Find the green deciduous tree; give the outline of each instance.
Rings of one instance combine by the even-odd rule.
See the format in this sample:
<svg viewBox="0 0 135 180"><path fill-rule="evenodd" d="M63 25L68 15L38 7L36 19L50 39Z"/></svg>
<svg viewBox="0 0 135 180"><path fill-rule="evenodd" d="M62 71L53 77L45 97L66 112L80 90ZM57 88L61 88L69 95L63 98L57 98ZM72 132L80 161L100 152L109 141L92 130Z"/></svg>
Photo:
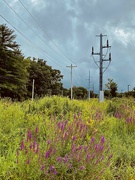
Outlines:
<svg viewBox="0 0 135 180"><path fill-rule="evenodd" d="M32 89L32 84L33 78L35 81L35 96L42 97L46 95L57 95L61 94L62 89L62 85L61 80L63 77L60 72L59 70L53 69L52 68L52 67L47 65L46 63L47 62L42 59L35 59L34 57L32 61L29 57L29 59L30 65L28 70L29 72L29 81L27 86L28 90L28 95L30 98Z"/></svg>
<svg viewBox="0 0 135 180"><path fill-rule="evenodd" d="M75 87L74 85L73 90L73 98L76 99L86 99L88 97L88 93L87 89L86 89L83 87Z"/></svg>
<svg viewBox="0 0 135 180"><path fill-rule="evenodd" d="M109 78L108 81L108 83L104 85L107 87L107 88L109 92L108 92L110 97L113 98L111 97L116 97L118 87L117 84L113 81L114 80Z"/></svg>

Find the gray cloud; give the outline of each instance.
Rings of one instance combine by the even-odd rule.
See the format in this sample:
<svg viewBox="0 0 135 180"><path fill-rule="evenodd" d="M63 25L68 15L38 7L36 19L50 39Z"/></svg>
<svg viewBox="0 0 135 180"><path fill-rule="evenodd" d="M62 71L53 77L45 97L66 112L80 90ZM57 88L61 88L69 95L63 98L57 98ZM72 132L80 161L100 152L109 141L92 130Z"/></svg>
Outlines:
<svg viewBox="0 0 135 180"><path fill-rule="evenodd" d="M119 90L127 91L127 85L130 84L131 88L135 87L134 74L135 69L134 65L135 57L134 51L135 47L135 14L134 10L135 4L134 0L95 0L44 0L23 0L22 2L27 8L39 24L38 26L18 1L6 0L14 9L30 26L41 38L37 37L11 10L3 1L0 2L0 6L2 7L1 15L5 17L9 22L15 26L34 43L46 52L49 56L49 57L30 46L28 42L16 32L18 42L21 46L22 50L26 56L39 57L46 59L49 64L56 68L60 69L64 76L63 84L68 88L70 84L70 70L65 66L73 63L79 66L74 70L74 85L80 86L82 85L86 87L88 86L88 80L89 69L91 72L91 78L95 85L96 91L98 90L99 79L99 71L91 56L91 47L94 46L96 52L99 52L99 38L95 35L102 33L108 36L103 38L103 42L104 46L108 37L111 47L112 57L112 61L108 69L104 74L104 84L107 83L107 79L111 78L118 83ZM0 23L6 23L1 17L0 19ZM96 61L99 61L99 57L95 57Z"/></svg>

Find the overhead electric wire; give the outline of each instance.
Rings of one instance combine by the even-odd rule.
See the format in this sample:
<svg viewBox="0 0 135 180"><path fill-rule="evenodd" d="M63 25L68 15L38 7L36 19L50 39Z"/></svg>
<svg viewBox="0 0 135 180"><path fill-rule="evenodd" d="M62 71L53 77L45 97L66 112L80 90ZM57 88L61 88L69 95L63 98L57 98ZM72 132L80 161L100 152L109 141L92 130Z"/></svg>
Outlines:
<svg viewBox="0 0 135 180"><path fill-rule="evenodd" d="M22 17L20 17L20 15L18 15L18 13L16 13L16 11L5 0L3 0L6 4L26 24L26 26L28 26L30 29L35 35L38 36L38 38L40 38L40 40L42 40L44 44L45 43L49 48L51 48L57 55L60 56L61 58L64 58L60 55L51 47L25 22ZM35 22L36 22L35 18L31 15L31 13L29 13L30 15L32 16L33 19L34 19ZM27 10L27 12L30 12ZM46 54L47 56L50 56ZM59 66L60 68L61 66ZM78 78L78 76L76 76ZM59 62L62 63L59 61ZM23 6L24 7L24 5ZM59 48L57 47L57 48ZM42 50L42 51L44 51ZM57 65L59 65L57 64ZM79 84L77 83L77 84ZM20 1L21 2L21 1ZM22 4L22 3L21 4ZM25 8L26 9L26 8ZM38 47L38 46L37 46ZM60 50L60 49L59 49ZM52 59L52 58L51 58Z"/></svg>
<svg viewBox="0 0 135 180"><path fill-rule="evenodd" d="M5 18L1 15L0 15L7 23L11 25L12 29L13 28L20 34L31 44L35 47L36 47L36 49L40 50L46 57L47 55L49 59L52 59L53 62L53 60L52 57L51 57L47 54L39 47L29 39L20 31L14 26ZM55 64L62 68L64 67L62 67L55 62L54 61Z"/></svg>
<svg viewBox="0 0 135 180"><path fill-rule="evenodd" d="M47 54L39 47L28 38L20 31L13 25L5 18L1 15L0 15L2 19L3 19L14 29L20 34L33 46L37 49L41 51L45 56L49 56L47 57L53 61L53 59ZM63 69L64 68L60 66L60 65L55 62L55 64L59 66L59 67ZM66 68L66 70L67 70L67 69Z"/></svg>
<svg viewBox="0 0 135 180"><path fill-rule="evenodd" d="M64 58L62 56L58 54L55 50L46 43L35 31L24 21L22 17L21 18L19 14L18 16L18 12L17 14L16 11L4 0L3 0L10 9L26 24L26 26L28 26L33 33L37 36L38 36L38 38L50 48L59 56L62 58ZM62 62L60 61L59 61L60 63ZM66 64L65 63L65 65L66 65Z"/></svg>
<svg viewBox="0 0 135 180"><path fill-rule="evenodd" d="M40 39L41 40L50 48L59 56L62 58L64 58L59 54L51 47L34 31L26 22L22 19L10 5L4 0L3 0L8 6L21 20L31 29L33 33L37 35ZM52 58L39 47L35 44L29 39L21 32L15 27L7 20L1 15L0 16L8 23L17 31L28 41L37 49L41 51L47 56L50 57L48 58L53 60ZM40 26L40 27L48 37L50 40L50 38L46 32L44 31L39 24L27 9L20 0L19 1L23 6L28 13L29 13L32 18L36 23L39 27ZM69 62L73 62L72 61L68 59L56 44L51 40L51 41L59 50L66 58L66 60L67 58ZM77 75L76 76L77 77L79 84L80 82ZM55 61L55 65L56 64L63 69L61 66L59 66Z"/></svg>
<svg viewBox="0 0 135 180"><path fill-rule="evenodd" d="M24 8L28 13L34 21L46 35L51 42L56 46L54 47L58 47L56 48L65 56L63 57L67 57L65 58L69 60L68 61L72 63L72 61L66 56L65 55L61 49L52 41L48 34L47 32L46 34L46 32L36 20L34 17L29 11L26 7L21 1L22 0L19 0L19 1ZM76 76L77 78L78 80L78 76ZM62 55L61 57L63 58ZM51 49L52 49L52 48L51 47Z"/></svg>
<svg viewBox="0 0 135 180"><path fill-rule="evenodd" d="M50 36L48 34L41 26L36 20L34 17L29 11L26 7L21 1L22 0L18 0L28 13L32 18L34 21L46 35L48 38L52 43L53 45L54 43L54 45L64 56L69 62L74 64L75 63L71 61L64 53L58 46L55 42L51 40Z"/></svg>

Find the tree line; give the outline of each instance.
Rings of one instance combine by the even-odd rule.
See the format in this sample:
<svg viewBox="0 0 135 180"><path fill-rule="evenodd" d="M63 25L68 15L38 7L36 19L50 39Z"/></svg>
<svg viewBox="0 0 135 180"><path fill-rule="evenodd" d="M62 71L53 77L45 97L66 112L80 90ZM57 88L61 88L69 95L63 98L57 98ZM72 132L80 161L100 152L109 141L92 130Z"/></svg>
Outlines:
<svg viewBox="0 0 135 180"><path fill-rule="evenodd" d="M15 40L16 39L16 35L14 34L14 30L8 28L6 24L2 24L1 26L0 24L0 96L3 97L9 97L13 99L23 100L26 99L31 98L32 94L32 84L34 79L34 95L37 97L42 97L48 95L61 95L70 97L70 89L67 89L63 87L63 83L62 82L63 76L60 71L61 70L53 69L51 66L47 65L47 61L39 58L38 59L29 57L25 58L23 54L20 49L20 47ZM87 98L87 91L85 88L81 87L73 87L74 91L74 98L81 99Z"/></svg>
<svg viewBox="0 0 135 180"><path fill-rule="evenodd" d="M2 24L0 27L0 97L9 97L13 99L22 100L26 99L31 98L32 94L32 85L34 79L34 95L37 97L43 97L47 95L59 95L66 96L70 98L70 89L64 88L62 82L63 76L59 70L53 68L47 64L47 61L39 58L34 58L28 57L26 59L20 49L20 47L15 40L17 36L14 34L14 30L8 28L6 24ZM118 97L127 96L125 97L131 96L135 97L135 87L133 91L122 93L117 93L118 86L112 79L108 79L108 83L104 85L108 88L104 91L105 98L109 98ZM87 99L88 95L88 90L83 87L79 87L73 86L73 99ZM99 96L92 91L91 91L90 92L90 98Z"/></svg>

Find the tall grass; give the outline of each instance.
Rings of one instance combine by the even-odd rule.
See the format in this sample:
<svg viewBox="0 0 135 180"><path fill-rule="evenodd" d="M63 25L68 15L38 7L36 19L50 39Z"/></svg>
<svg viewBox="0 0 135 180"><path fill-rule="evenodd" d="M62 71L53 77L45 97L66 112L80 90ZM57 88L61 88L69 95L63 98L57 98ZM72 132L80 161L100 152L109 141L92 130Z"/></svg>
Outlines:
<svg viewBox="0 0 135 180"><path fill-rule="evenodd" d="M134 116L135 112L135 105L133 99L115 99L112 101L106 101L100 104L97 99L92 99L89 101L73 100L71 101L67 98L55 97L46 97L35 101L13 102L7 99L2 99L0 102L0 169L0 179L4 180L13 179L59 179L64 180L89 179L93 180L98 179L103 179L107 180L120 179L126 180L135 178L135 144L134 140L135 136L135 120Z"/></svg>

